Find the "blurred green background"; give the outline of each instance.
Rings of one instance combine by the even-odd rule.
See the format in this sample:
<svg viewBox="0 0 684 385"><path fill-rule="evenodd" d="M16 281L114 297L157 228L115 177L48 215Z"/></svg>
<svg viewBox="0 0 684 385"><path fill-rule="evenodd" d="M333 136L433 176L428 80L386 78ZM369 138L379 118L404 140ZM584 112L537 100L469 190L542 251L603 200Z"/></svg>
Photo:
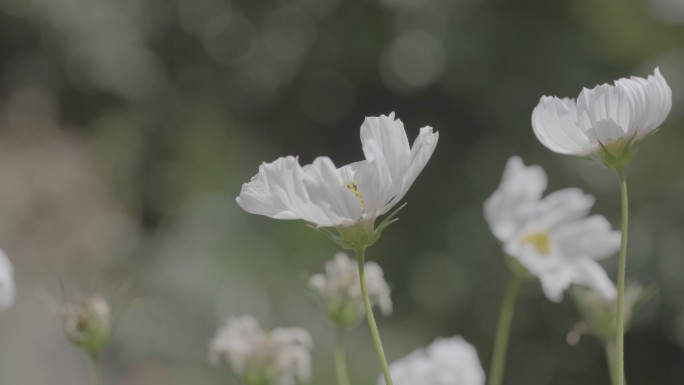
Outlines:
<svg viewBox="0 0 684 385"><path fill-rule="evenodd" d="M229 370L210 367L206 360L207 343L227 315L254 314L265 327L303 326L315 336L314 385L333 385L332 356L334 329L307 290L305 281L338 251L332 243L300 222L277 221L244 213L233 200L261 163L291 153L305 163L326 154L339 165L363 158L357 133L364 117L396 112L413 140L421 126L430 125L441 133L436 153L407 196L401 218L369 252L367 257L380 263L393 287L394 315L378 319L390 361L442 336L460 334L477 347L484 367L488 370L498 309L509 273L482 217L482 203L496 189L507 157L518 154L529 164L541 164L549 174L549 191L578 186L598 198L594 211L619 224L619 200L615 177L596 163L550 153L533 137L530 114L542 94L576 96L582 88L631 75L646 76L658 65L673 89L673 109L660 131L645 142L628 170L632 206L628 277L660 286L660 292L637 316L625 342L629 385L683 384L684 372L684 140L682 111L684 83L684 3L680 0L379 0L375 1L321 0L239 1L217 0L0 0L0 245L16 265L17 305L0 315L0 384L88 384L87 357L65 341L60 318L44 302L61 302L60 279L70 298L101 291L119 308L131 296L144 301L125 315L103 357L106 385L239 384ZM572 301L550 304L535 281L523 287L514 320L506 381L510 385L609 384L600 344L587 335L574 347L564 341L578 318ZM350 364L354 384L373 384L379 372L366 324L361 323L350 335ZM616 257L603 264L615 278Z"/></svg>

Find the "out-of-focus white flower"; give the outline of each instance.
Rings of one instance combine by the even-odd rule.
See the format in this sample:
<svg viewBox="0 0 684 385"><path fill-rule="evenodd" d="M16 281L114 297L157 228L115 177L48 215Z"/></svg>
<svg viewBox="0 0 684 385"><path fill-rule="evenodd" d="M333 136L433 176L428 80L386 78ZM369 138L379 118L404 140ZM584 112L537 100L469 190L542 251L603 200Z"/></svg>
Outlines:
<svg viewBox="0 0 684 385"><path fill-rule="evenodd" d="M633 150L632 144L637 142L658 128L670 112L672 101L671 89L657 67L654 74L645 79L640 77L622 78L614 82L614 85L605 84L589 89L584 88L580 93L577 100L547 96L543 96L532 113L532 125L537 138L548 148L557 153L598 158L608 167L618 167L623 165L629 160Z"/></svg>
<svg viewBox="0 0 684 385"><path fill-rule="evenodd" d="M110 339L113 325L110 307L106 300L100 295L95 295L81 299L69 305L66 309L65 322L65 331L69 339L75 344L81 347L92 354L97 354L106 344Z"/></svg>
<svg viewBox="0 0 684 385"><path fill-rule="evenodd" d="M12 263L4 252L0 249L0 311L4 310L13 305L15 297L15 292L16 290L13 276L14 274L14 269Z"/></svg>
<svg viewBox="0 0 684 385"><path fill-rule="evenodd" d="M325 274L317 274L312 276L309 281L309 285L322 299L328 314L335 322L344 325L354 324L364 313L364 308L360 284L359 274L356 261L350 258L343 252L338 252L333 259L325 264ZM383 272L380 266L373 262L367 262L364 267L366 283L370 299L373 304L378 306L384 315L389 315L393 310L389 286L385 280Z"/></svg>
<svg viewBox="0 0 684 385"><path fill-rule="evenodd" d="M519 157L512 157L508 162L498 189L484 204L484 214L492 232L502 243L505 253L514 258L528 271L539 278L546 296L554 302L561 301L563 293L572 283L591 287L608 299L616 296L615 288L603 269L595 260L609 257L619 249L620 233L612 230L609 222L601 215L586 216L594 202L594 198L578 189L564 189L550 194L542 199L542 194L547 185L547 176L540 166L525 166Z"/></svg>
<svg viewBox="0 0 684 385"><path fill-rule="evenodd" d="M581 318L584 323L585 329L595 336L604 344L614 343L616 335L616 318L617 308L615 299L609 299L605 298L592 289L576 287L572 292L572 296L577 306ZM646 288L641 284L637 282L628 282L626 288L624 298L624 310L625 332L629 329L629 325L636 311L655 295L656 289L653 285Z"/></svg>
<svg viewBox="0 0 684 385"><path fill-rule="evenodd" d="M460 336L448 338L439 338L426 348L420 349L397 361L390 365L391 376L395 385L483 385L485 381L485 376L475 348ZM382 375L377 381L377 385L385 385Z"/></svg>
<svg viewBox="0 0 684 385"><path fill-rule="evenodd" d="M299 328L277 328L271 331L263 331L255 318L248 315L235 318L229 318L210 342L208 358L211 363L216 365L225 361L236 374L241 377L247 385L293 385L311 382L311 358L312 338L306 330Z"/></svg>
<svg viewBox="0 0 684 385"><path fill-rule="evenodd" d="M390 211L404 196L431 156L438 141L438 133L434 133L431 127L423 127L411 148L402 122L394 117L393 113L388 116L367 117L361 127L360 133L363 150L366 159L337 168L329 157L317 157L311 165L300 166L297 158L292 156L280 158L271 163L263 163L251 181L244 184L236 201L245 211L278 219L302 219L320 228L331 227L337 228L344 243L352 249L360 243L367 245L375 241L384 227L380 225L374 230L374 222L376 218Z"/></svg>

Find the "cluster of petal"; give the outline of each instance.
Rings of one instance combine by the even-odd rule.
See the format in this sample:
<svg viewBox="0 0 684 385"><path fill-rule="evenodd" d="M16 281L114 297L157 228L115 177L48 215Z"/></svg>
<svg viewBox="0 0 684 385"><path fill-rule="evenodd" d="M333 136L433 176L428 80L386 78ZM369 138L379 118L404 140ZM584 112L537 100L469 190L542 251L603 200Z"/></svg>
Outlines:
<svg viewBox="0 0 684 385"><path fill-rule="evenodd" d="M475 348L460 336L448 338L439 338L427 347L416 351L390 365L390 371L395 385L483 385L485 381L485 375ZM380 376L376 385L385 385L384 379Z"/></svg>
<svg viewBox="0 0 684 385"><path fill-rule="evenodd" d="M653 74L644 79L639 77L623 78L615 81L613 85L605 84L581 91L576 102L574 99L543 96L532 113L532 125L537 138L548 148L556 153L584 156L598 155L603 151L610 152L610 157L619 158L625 150L629 152L629 145L643 138L658 128L670 112L672 101L672 91L657 67Z"/></svg>
<svg viewBox="0 0 684 385"><path fill-rule="evenodd" d="M13 305L15 296L16 289L13 277L14 273L14 269L12 263L4 252L0 249L0 311L4 310Z"/></svg>
<svg viewBox="0 0 684 385"><path fill-rule="evenodd" d="M242 378L247 385L257 384L272 385L293 385L311 382L311 358L312 338L306 330L299 328L277 328L271 331L263 331L258 322L254 317L246 315L241 317L229 318L210 342L208 358L215 365L226 362L235 373Z"/></svg>
<svg viewBox="0 0 684 385"><path fill-rule="evenodd" d="M235 199L242 209L250 213L262 215L277 219L301 219L321 227L345 227L372 220L388 211L402 199L431 156L438 140L438 133L433 133L432 127L423 127L411 148L402 122L394 117L393 113L388 116L367 117L361 127L361 140L364 154L366 159L337 168L329 157L317 157L312 164L301 166L296 157L291 156L280 158L270 163L263 163L251 181L243 185L240 195Z"/></svg>
<svg viewBox="0 0 684 385"><path fill-rule="evenodd" d="M325 264L325 274L317 274L312 276L309 281L309 285L322 300L328 313L335 322L346 324L355 323L364 313L364 309L357 262L343 252L338 252L333 259ZM384 277L383 271L379 265L373 262L366 262L364 268L367 291L372 303L380 308L381 312L385 315L391 314L393 308L390 288Z"/></svg>
<svg viewBox="0 0 684 385"><path fill-rule="evenodd" d="M547 176L540 166L525 166L519 157L512 157L507 164L498 190L484 204L484 214L492 232L502 243L505 253L516 259L525 269L540 279L544 292L549 299L555 302L560 301L565 290L573 283L590 287L606 298L613 298L616 294L615 288L603 269L596 261L614 254L619 249L620 233L612 230L610 223L601 215L587 216L594 202L594 198L578 189L563 189L541 198L547 184Z"/></svg>

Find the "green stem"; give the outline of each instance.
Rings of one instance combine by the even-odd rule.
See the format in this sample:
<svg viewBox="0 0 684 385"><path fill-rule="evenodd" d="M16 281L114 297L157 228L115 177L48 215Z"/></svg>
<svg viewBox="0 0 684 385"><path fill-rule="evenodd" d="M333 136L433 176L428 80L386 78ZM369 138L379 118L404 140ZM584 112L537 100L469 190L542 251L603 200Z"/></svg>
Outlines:
<svg viewBox="0 0 684 385"><path fill-rule="evenodd" d="M615 368L615 343L610 342L605 345L604 351L605 349L606 362L609 370L609 374L611 382L611 385L616 385L617 378Z"/></svg>
<svg viewBox="0 0 684 385"><path fill-rule="evenodd" d="M386 385L393 385L386 357L383 349L375 319L373 313L371 303L368 294L366 286L364 269L365 257L365 247L360 247L355 250L357 258L360 282L363 301L371 333L373 340L381 366Z"/></svg>
<svg viewBox="0 0 684 385"><path fill-rule="evenodd" d="M504 372L509 339L511 322L513 317L516 297L522 281L520 275L514 274L509 281L501 307L498 323L492 361L490 368L489 379L489 385L501 385L503 382L503 376Z"/></svg>
<svg viewBox="0 0 684 385"><path fill-rule="evenodd" d="M92 381L93 385L102 385L102 379L101 368L99 362L99 358L98 354L94 353L90 355L90 359L91 373Z"/></svg>
<svg viewBox="0 0 684 385"><path fill-rule="evenodd" d="M624 297L625 285L626 257L628 234L628 201L627 186L623 168L621 167L616 169L620 187L621 201L621 241L618 264L617 291L617 314L615 363L616 385L624 385Z"/></svg>
<svg viewBox="0 0 684 385"><path fill-rule="evenodd" d="M338 385L350 385L350 382L347 369L345 346L345 331L344 326L338 326L337 335L337 343L335 353L335 363L336 373Z"/></svg>

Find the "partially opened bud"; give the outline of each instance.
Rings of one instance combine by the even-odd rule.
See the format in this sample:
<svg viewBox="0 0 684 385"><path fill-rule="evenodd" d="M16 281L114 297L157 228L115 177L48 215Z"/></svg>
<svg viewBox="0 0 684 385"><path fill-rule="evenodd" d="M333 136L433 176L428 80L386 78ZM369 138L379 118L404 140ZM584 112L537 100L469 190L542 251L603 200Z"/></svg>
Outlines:
<svg viewBox="0 0 684 385"><path fill-rule="evenodd" d="M69 305L66 310L65 330L68 337L73 343L81 347L93 355L96 355L109 340L111 335L112 327L112 318L110 308L106 300L100 295L89 296Z"/></svg>

